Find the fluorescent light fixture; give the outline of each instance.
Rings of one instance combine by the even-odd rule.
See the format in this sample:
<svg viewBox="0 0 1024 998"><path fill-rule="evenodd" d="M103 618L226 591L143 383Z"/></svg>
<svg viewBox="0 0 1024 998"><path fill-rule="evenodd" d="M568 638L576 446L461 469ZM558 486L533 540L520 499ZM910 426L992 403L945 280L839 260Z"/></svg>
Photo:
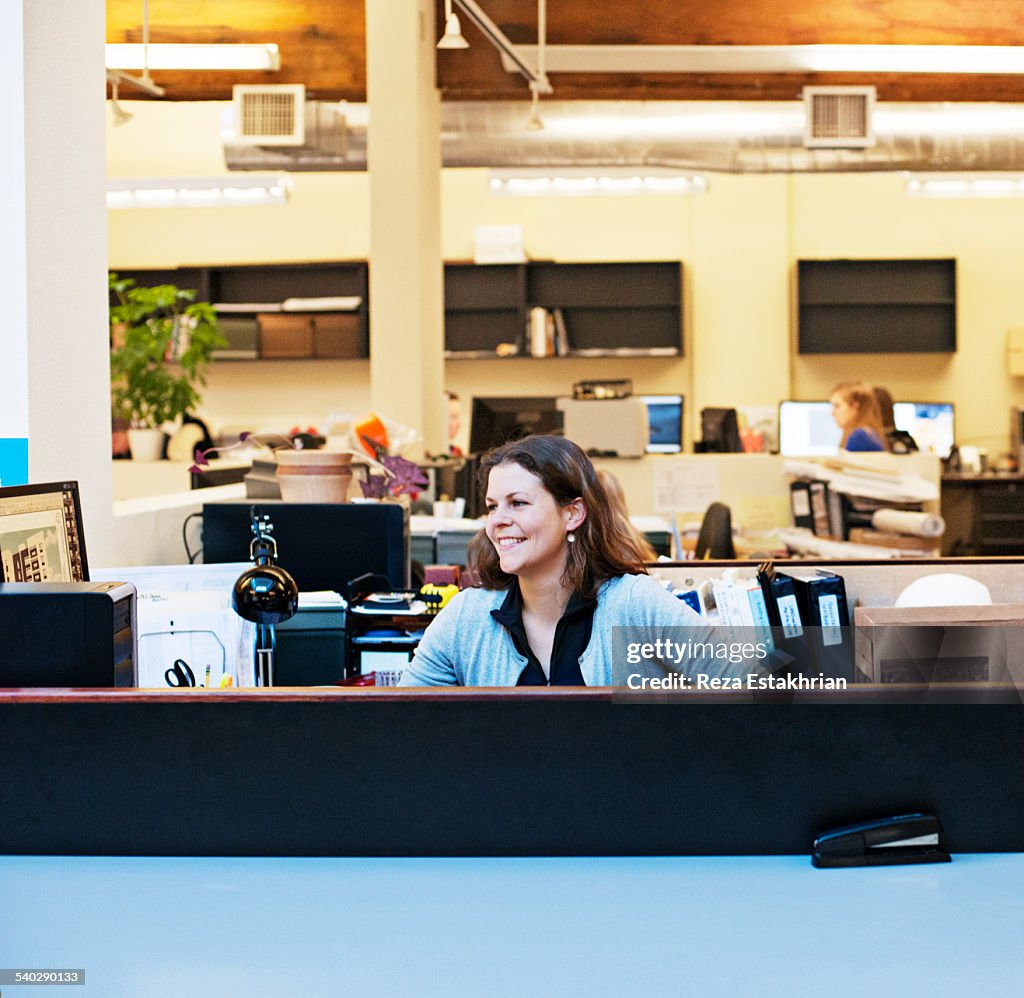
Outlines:
<svg viewBox="0 0 1024 998"><path fill-rule="evenodd" d="M287 175L267 174L250 174L242 176L143 178L107 178L107 207L111 209L120 208L137 208L255 206L284 204L290 195L291 181Z"/></svg>
<svg viewBox="0 0 1024 998"><path fill-rule="evenodd" d="M941 198L983 198L1024 197L1024 175L1008 173L1006 174L977 174L965 175L943 174L906 174L906 192L909 196Z"/></svg>
<svg viewBox="0 0 1024 998"><path fill-rule="evenodd" d="M1024 74L1024 51L1016 46L811 44L786 46L696 45L547 45L545 52L546 72L655 73L804 73L808 72ZM513 53L520 61L535 62L537 46L516 45ZM505 71L521 71L509 55L502 54Z"/></svg>
<svg viewBox="0 0 1024 998"><path fill-rule="evenodd" d="M247 70L280 71L280 56L277 44L205 44L175 43L125 44L106 44L106 65L107 69L138 70L146 68L152 71L167 70Z"/></svg>
<svg viewBox="0 0 1024 998"><path fill-rule="evenodd" d="M710 188L707 179L700 174L688 174L657 167L632 167L600 166L596 167L570 167L495 169L490 170L489 192L494 196L570 197L672 195L705 193Z"/></svg>

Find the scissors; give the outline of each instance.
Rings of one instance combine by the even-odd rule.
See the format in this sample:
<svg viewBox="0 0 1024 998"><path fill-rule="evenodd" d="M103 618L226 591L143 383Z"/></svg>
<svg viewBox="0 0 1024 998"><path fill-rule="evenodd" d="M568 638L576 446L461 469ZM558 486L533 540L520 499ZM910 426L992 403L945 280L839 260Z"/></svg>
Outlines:
<svg viewBox="0 0 1024 998"><path fill-rule="evenodd" d="M195 687L196 683L195 677L189 665L183 659L179 658L174 661L173 666L165 671L165 679L168 685L174 687Z"/></svg>

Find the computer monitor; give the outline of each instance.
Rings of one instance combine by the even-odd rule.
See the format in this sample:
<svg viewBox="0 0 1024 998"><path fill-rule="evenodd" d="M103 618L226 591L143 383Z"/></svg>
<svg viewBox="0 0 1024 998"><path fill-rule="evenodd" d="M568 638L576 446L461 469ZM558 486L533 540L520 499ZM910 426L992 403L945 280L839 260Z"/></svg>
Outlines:
<svg viewBox="0 0 1024 998"><path fill-rule="evenodd" d="M649 453L678 453L682 451L683 441L683 419L684 397L680 395L644 395L640 397L647 407L649 431L649 442L645 450Z"/></svg>
<svg viewBox="0 0 1024 998"><path fill-rule="evenodd" d="M795 457L836 455L839 450L843 432L832 416L830 401L805 401L787 400L781 402L779 408L779 451L782 455Z"/></svg>
<svg viewBox="0 0 1024 998"><path fill-rule="evenodd" d="M476 455L508 442L520 439L534 433L560 433L563 428L563 413L556 407L556 397L473 397L470 432L470 451Z"/></svg>
<svg viewBox="0 0 1024 998"><path fill-rule="evenodd" d="M67 583L89 581L78 482L71 481L0 488L0 582L52 582Z"/></svg>
<svg viewBox="0 0 1024 998"><path fill-rule="evenodd" d="M921 452L935 454L941 458L947 458L955 442L954 425L954 403L906 402L896 402L893 407L895 425L897 429L905 431L911 435Z"/></svg>
<svg viewBox="0 0 1024 998"><path fill-rule="evenodd" d="M735 408L721 408L709 407L701 410L701 422L702 436L700 449L704 452L713 453L738 453L743 451L742 441L739 433L738 416Z"/></svg>
<svg viewBox="0 0 1024 998"><path fill-rule="evenodd" d="M396 503L294 503L262 499L255 501L228 501L203 504L203 563L249 561L252 536L250 510L255 505L261 513L269 515L278 552L277 563L292 575L301 591L334 591L344 593L349 582L368 572L386 576L395 588L405 588L409 583L409 531L404 507Z"/></svg>

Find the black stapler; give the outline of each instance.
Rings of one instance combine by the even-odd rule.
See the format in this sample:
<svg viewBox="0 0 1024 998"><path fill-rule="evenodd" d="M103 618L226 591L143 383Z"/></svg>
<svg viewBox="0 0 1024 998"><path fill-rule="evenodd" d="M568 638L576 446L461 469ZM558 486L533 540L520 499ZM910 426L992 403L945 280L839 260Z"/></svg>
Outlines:
<svg viewBox="0 0 1024 998"><path fill-rule="evenodd" d="M822 833L814 840L812 858L813 866L825 868L950 862L951 858L943 844L940 824L935 816L922 813L912 813L847 826Z"/></svg>

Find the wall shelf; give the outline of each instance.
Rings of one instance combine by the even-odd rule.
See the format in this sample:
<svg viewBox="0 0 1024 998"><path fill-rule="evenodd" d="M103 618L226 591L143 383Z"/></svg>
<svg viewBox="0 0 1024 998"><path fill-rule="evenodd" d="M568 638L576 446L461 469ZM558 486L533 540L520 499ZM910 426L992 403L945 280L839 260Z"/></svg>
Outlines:
<svg viewBox="0 0 1024 998"><path fill-rule="evenodd" d="M568 357L679 356L682 352L682 265L677 262L573 263L536 261L523 264L489 265L454 263L445 264L445 356L450 359L498 358L499 344L514 344L518 352L510 356L530 357L525 346L525 333L530 310L535 307L561 311L569 342Z"/></svg>
<svg viewBox="0 0 1024 998"><path fill-rule="evenodd" d="M175 269L117 270L118 275L135 279L138 285L170 283L195 291L198 300L213 302L229 346L213 355L220 360L307 359L357 359L369 357L368 304L368 267L366 261L332 261L324 262L246 265L216 265ZM351 299L344 307L289 310L282 306L290 299Z"/></svg>
<svg viewBox="0 0 1024 998"><path fill-rule="evenodd" d="M839 260L799 260L797 265L798 349L801 354L941 352L956 352L956 263L955 259Z"/></svg>

